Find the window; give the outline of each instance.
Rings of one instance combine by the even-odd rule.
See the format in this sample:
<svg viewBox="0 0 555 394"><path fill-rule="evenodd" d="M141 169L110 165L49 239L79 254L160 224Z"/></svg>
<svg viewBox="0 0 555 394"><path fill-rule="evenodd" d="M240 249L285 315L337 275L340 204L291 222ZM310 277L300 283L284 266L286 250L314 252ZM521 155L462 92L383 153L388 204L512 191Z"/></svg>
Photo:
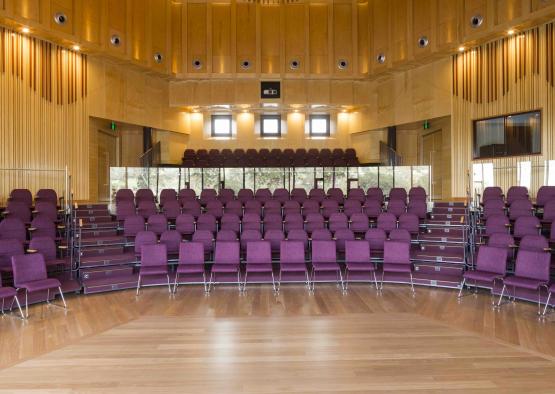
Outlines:
<svg viewBox="0 0 555 394"><path fill-rule="evenodd" d="M211 115L211 136L214 137L228 137L228 138L232 137L232 115Z"/></svg>
<svg viewBox="0 0 555 394"><path fill-rule="evenodd" d="M539 111L529 112L498 117L479 120L474 121L474 150L473 155L475 159L480 158L487 158L509 156L536 154L541 153L541 116Z"/></svg>
<svg viewBox="0 0 555 394"><path fill-rule="evenodd" d="M309 133L310 137L330 137L330 116L323 114L321 115L310 115L309 126Z"/></svg>
<svg viewBox="0 0 555 394"><path fill-rule="evenodd" d="M281 116L277 114L275 115L261 115L260 120L260 131L261 137L281 137Z"/></svg>

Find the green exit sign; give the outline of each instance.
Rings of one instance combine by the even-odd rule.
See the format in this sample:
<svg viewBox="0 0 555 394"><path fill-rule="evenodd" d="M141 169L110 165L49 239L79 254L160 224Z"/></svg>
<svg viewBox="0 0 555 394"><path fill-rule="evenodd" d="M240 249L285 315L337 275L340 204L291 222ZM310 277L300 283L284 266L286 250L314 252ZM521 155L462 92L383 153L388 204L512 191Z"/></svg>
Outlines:
<svg viewBox="0 0 555 394"><path fill-rule="evenodd" d="M426 130L430 128L430 125L428 120L425 120L423 124L423 129Z"/></svg>
<svg viewBox="0 0 555 394"><path fill-rule="evenodd" d="M113 121L112 121L110 126L112 131L115 131L116 129L116 123Z"/></svg>

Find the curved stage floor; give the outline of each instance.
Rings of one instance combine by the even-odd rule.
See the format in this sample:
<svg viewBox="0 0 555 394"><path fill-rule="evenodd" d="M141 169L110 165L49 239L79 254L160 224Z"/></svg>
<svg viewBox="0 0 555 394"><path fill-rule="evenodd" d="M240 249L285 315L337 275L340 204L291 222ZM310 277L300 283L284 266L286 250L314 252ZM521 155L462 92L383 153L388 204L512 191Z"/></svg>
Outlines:
<svg viewBox="0 0 555 394"><path fill-rule="evenodd" d="M1 392L37 392L124 393L188 392L192 393L363 392L373 391L480 392L547 392L555 387L555 324L550 320L538 321L535 304L520 302L505 305L500 312L490 308L490 296L484 292L458 300L453 290L418 288L414 299L408 286L389 285L380 296L370 286L352 285L346 295L333 286L320 286L312 296L300 285L289 285L276 296L266 287L251 286L243 296L232 286L219 286L208 296L198 287L180 287L176 296L169 296L165 287L147 288L136 299L133 290L68 298L69 312L42 304L33 306L28 323L7 316L0 320Z"/></svg>

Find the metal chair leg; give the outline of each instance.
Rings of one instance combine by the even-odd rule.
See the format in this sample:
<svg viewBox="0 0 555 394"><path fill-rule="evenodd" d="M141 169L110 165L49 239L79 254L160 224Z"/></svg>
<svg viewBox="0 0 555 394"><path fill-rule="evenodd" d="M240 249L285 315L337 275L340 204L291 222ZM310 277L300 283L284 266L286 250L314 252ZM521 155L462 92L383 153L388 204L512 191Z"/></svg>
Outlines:
<svg viewBox="0 0 555 394"><path fill-rule="evenodd" d="M178 284L178 280L179 274L180 273L176 272L176 276L175 276L173 292L175 295L177 288Z"/></svg>
<svg viewBox="0 0 555 394"><path fill-rule="evenodd" d="M377 291L379 292L379 289L377 279L376 273L377 272L373 271L373 274L375 286Z"/></svg>
<svg viewBox="0 0 555 394"><path fill-rule="evenodd" d="M500 307L501 303L506 287L505 283L504 285L503 283L502 291L500 295L500 297L497 303L497 307Z"/></svg>
<svg viewBox="0 0 555 394"><path fill-rule="evenodd" d="M413 295L415 294L415 290L414 286L412 273L410 273L411 289Z"/></svg>
<svg viewBox="0 0 555 394"><path fill-rule="evenodd" d="M463 281L461 283L459 292L457 297L460 298L462 297L462 292L464 288L466 280L466 278L463 278Z"/></svg>
<svg viewBox="0 0 555 394"><path fill-rule="evenodd" d="M207 273L203 272L203 280L204 290L206 294L208 292L206 278L206 274Z"/></svg>
<svg viewBox="0 0 555 394"><path fill-rule="evenodd" d="M342 292L346 291L345 290L342 274L341 269L339 269L339 276L341 288Z"/></svg>
<svg viewBox="0 0 555 394"><path fill-rule="evenodd" d="M28 310L28 292L26 288L25 291L25 315L27 319L29 317Z"/></svg>
<svg viewBox="0 0 555 394"><path fill-rule="evenodd" d="M380 290L383 291L384 277L384 272L382 269L381 279L381 283Z"/></svg>
<svg viewBox="0 0 555 394"><path fill-rule="evenodd" d="M552 293L550 291L548 294L548 297L545 304L544 310L542 314L544 316L546 316L546 312L549 305L550 300L551 296Z"/></svg>
<svg viewBox="0 0 555 394"><path fill-rule="evenodd" d="M17 296L18 295L14 296L14 299L16 303L20 313L22 320L24 320L26 319L24 315L19 301Z"/></svg>
<svg viewBox="0 0 555 394"><path fill-rule="evenodd" d="M67 309L67 306L64 295L63 294L61 287L58 287L58 290L60 294L63 304L65 309Z"/></svg>
<svg viewBox="0 0 555 394"><path fill-rule="evenodd" d="M140 295L139 294L139 290L141 281L141 277L139 274L137 285L136 292L136 296Z"/></svg>
<svg viewBox="0 0 555 394"><path fill-rule="evenodd" d="M171 295L172 293L170 282L169 274L165 275L167 276L167 280L168 290Z"/></svg>

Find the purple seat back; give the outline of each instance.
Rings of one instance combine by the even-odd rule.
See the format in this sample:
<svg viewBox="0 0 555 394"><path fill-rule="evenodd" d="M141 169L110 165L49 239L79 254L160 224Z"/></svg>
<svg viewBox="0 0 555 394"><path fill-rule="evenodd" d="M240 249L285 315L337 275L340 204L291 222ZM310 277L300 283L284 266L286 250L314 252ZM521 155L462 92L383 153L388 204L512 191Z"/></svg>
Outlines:
<svg viewBox="0 0 555 394"><path fill-rule="evenodd" d="M299 202L291 200L288 200L284 202L283 207L283 214L285 215L293 213L298 213L299 215L301 211L301 207Z"/></svg>
<svg viewBox="0 0 555 394"><path fill-rule="evenodd" d="M544 249L550 248L547 240L544 236L540 235L525 235L520 241L519 246L519 250L527 250L531 251L542 252L547 251Z"/></svg>
<svg viewBox="0 0 555 394"><path fill-rule="evenodd" d="M204 264L204 247L203 243L199 242L182 242L179 246L179 258L178 263L179 265L184 264L184 265L191 264Z"/></svg>
<svg viewBox="0 0 555 394"><path fill-rule="evenodd" d="M181 212L181 207L178 201L176 200L167 200L164 205L163 208L163 212L164 216L168 219L175 220L177 217Z"/></svg>
<svg viewBox="0 0 555 394"><path fill-rule="evenodd" d="M284 230L288 232L289 231L293 229L304 229L304 220L301 214L299 213L290 213L285 216L284 223Z"/></svg>
<svg viewBox="0 0 555 394"><path fill-rule="evenodd" d="M349 226L351 230L358 233L365 232L369 229L369 220L365 213L354 213L349 217L350 225L351 226Z"/></svg>
<svg viewBox="0 0 555 394"><path fill-rule="evenodd" d="M277 214L281 215L282 212L281 207L281 203L277 200L267 200L264 204L264 206L263 213L265 217L268 214Z"/></svg>
<svg viewBox="0 0 555 394"><path fill-rule="evenodd" d="M535 235L539 234L539 230L541 226L538 218L534 216L522 216L517 218L514 225L514 230L513 235L516 237L522 237L526 235Z"/></svg>
<svg viewBox="0 0 555 394"><path fill-rule="evenodd" d="M484 208L483 210L484 214L484 218L487 219L491 216L494 215L504 215L505 213L505 204L503 200L501 199L491 199L484 202Z"/></svg>
<svg viewBox="0 0 555 394"><path fill-rule="evenodd" d="M38 214L31 222L31 228L34 228L35 230L31 232L31 238L47 236L55 240L56 236L56 226L54 222L49 218L43 215Z"/></svg>
<svg viewBox="0 0 555 394"><path fill-rule="evenodd" d="M314 200L321 204L325 199L326 197L325 191L322 189L311 189L309 192L309 198L310 200Z"/></svg>
<svg viewBox="0 0 555 394"><path fill-rule="evenodd" d="M169 201L176 201L177 203L177 192L173 189L163 189L160 193L159 199L160 205L165 207L165 204Z"/></svg>
<svg viewBox="0 0 555 394"><path fill-rule="evenodd" d="M176 230L165 230L160 236L160 244L166 245L167 253L173 255L177 254L179 250L179 246L182 240L181 234Z"/></svg>
<svg viewBox="0 0 555 394"><path fill-rule="evenodd" d="M515 220L520 217L525 216L533 216L533 208L532 204L529 200L525 199L517 199L519 200L514 200L511 204L509 208L509 216L511 220Z"/></svg>
<svg viewBox="0 0 555 394"><path fill-rule="evenodd" d="M183 214L178 215L176 219L175 226L176 230L182 234L186 234L189 235L195 233L195 220L193 215L185 213L181 213Z"/></svg>
<svg viewBox="0 0 555 394"><path fill-rule="evenodd" d="M224 214L234 214L240 217L243 215L243 210L241 201L237 200L231 200L226 203L224 209Z"/></svg>
<svg viewBox="0 0 555 394"><path fill-rule="evenodd" d="M252 190L250 189L240 189L238 193L237 198L243 205L247 203L249 201L254 200L254 194Z"/></svg>
<svg viewBox="0 0 555 394"><path fill-rule="evenodd" d="M277 213L269 213L264 215L263 223L264 229L265 231L270 229L274 229L283 230L283 223L282 219L281 214Z"/></svg>
<svg viewBox="0 0 555 394"><path fill-rule="evenodd" d="M306 231L304 230L299 230L293 229L287 233L287 240L294 241L298 241L302 242L305 250L308 248L308 235Z"/></svg>
<svg viewBox="0 0 555 394"><path fill-rule="evenodd" d="M345 263L370 263L370 250L369 243L364 240L346 240L345 243Z"/></svg>
<svg viewBox="0 0 555 394"><path fill-rule="evenodd" d="M154 202L155 201L146 200L142 200L138 203L137 212L137 213L145 218L145 219L152 215L156 214L157 212L156 206Z"/></svg>
<svg viewBox="0 0 555 394"><path fill-rule="evenodd" d="M367 194L366 192L367 199L376 201L380 203L380 204L383 203L384 199L384 195L382 189L378 187L371 187L367 189Z"/></svg>
<svg viewBox="0 0 555 394"><path fill-rule="evenodd" d="M543 214L543 220L548 222L552 222L555 218L555 199L551 200L549 200L544 203Z"/></svg>
<svg viewBox="0 0 555 394"><path fill-rule="evenodd" d="M251 241L247 243L246 260L247 264L268 264L272 262L271 251L271 246L270 242L266 241Z"/></svg>
<svg viewBox="0 0 555 394"><path fill-rule="evenodd" d="M398 241L385 241L384 246L384 264L410 264L410 244L406 242Z"/></svg>
<svg viewBox="0 0 555 394"><path fill-rule="evenodd" d="M486 245L482 245L478 250L477 262L476 265L476 270L481 271L493 273L497 273L503 275L506 271L506 265L508 253L507 248L503 248L492 246Z"/></svg>
<svg viewBox="0 0 555 394"><path fill-rule="evenodd" d="M135 206L133 201L126 200L122 200L122 201L116 203L116 216L118 221L125 220L128 216L132 216L136 214L136 211Z"/></svg>
<svg viewBox="0 0 555 394"><path fill-rule="evenodd" d="M236 241L237 239L237 234L235 231L227 229L221 229L216 235L216 241Z"/></svg>
<svg viewBox="0 0 555 394"><path fill-rule="evenodd" d="M347 200L355 200L362 204L365 200L366 196L363 189L361 188L353 188L348 191L347 198Z"/></svg>
<svg viewBox="0 0 555 394"><path fill-rule="evenodd" d="M120 202L127 201L133 203L135 197L133 191L130 189L118 189L116 193L115 198L116 204Z"/></svg>
<svg viewBox="0 0 555 394"><path fill-rule="evenodd" d="M135 194L135 201L137 206L138 206L140 202L145 201L150 202L154 202L155 200L154 194L151 189L143 188L144 189L139 189Z"/></svg>
<svg viewBox="0 0 555 394"><path fill-rule="evenodd" d="M31 192L27 189L13 189L10 194L9 199L10 201L14 201L24 203L26 206L31 207L33 203L33 198Z"/></svg>
<svg viewBox="0 0 555 394"><path fill-rule="evenodd" d="M360 201L358 200L346 199L343 206L343 211L346 215L350 217L353 214L362 212L362 205Z"/></svg>
<svg viewBox="0 0 555 394"><path fill-rule="evenodd" d="M138 215L133 215L125 218L124 223L124 236L128 237L132 237L136 236L138 232L145 230L145 221L143 217Z"/></svg>
<svg viewBox="0 0 555 394"><path fill-rule="evenodd" d="M406 205L404 200L396 199L392 200L389 200L388 204L387 205L387 212L394 214L397 217L406 212Z"/></svg>
<svg viewBox="0 0 555 394"><path fill-rule="evenodd" d="M210 201L216 200L217 198L217 194L216 190L212 189L203 189L201 192L200 196L200 200L201 204L205 205L206 204Z"/></svg>
<svg viewBox="0 0 555 394"><path fill-rule="evenodd" d="M167 249L165 244L156 244L150 245L144 245L141 249L141 271L143 267L156 266L167 266Z"/></svg>
<svg viewBox="0 0 555 394"><path fill-rule="evenodd" d="M487 246L499 248L503 248L507 250L512 246L515 245L515 240L511 235L506 232L500 232L496 233L492 233L488 239Z"/></svg>
<svg viewBox="0 0 555 394"><path fill-rule="evenodd" d="M49 261L56 260L57 256L56 255L56 244L53 238L47 237L34 237L29 244L29 249L34 250L43 255L45 261Z"/></svg>
<svg viewBox="0 0 555 394"><path fill-rule="evenodd" d="M529 199L528 189L526 187L520 186L511 186L508 190L507 192L506 201L508 205L511 205L514 201L522 199L527 200Z"/></svg>
<svg viewBox="0 0 555 394"><path fill-rule="evenodd" d="M510 222L507 216L499 214L495 214L488 217L486 221L486 235L489 235L497 233L508 233L508 226Z"/></svg>
<svg viewBox="0 0 555 394"><path fill-rule="evenodd" d="M47 279L47 275L46 264L43 255L39 253L33 253L35 254L19 255L15 255L11 257L11 264L13 272L14 287L18 288L29 282Z"/></svg>
<svg viewBox="0 0 555 394"><path fill-rule="evenodd" d="M214 264L225 264L238 265L240 261L240 249L238 241L220 241L222 242L217 242L215 247Z"/></svg>
<svg viewBox="0 0 555 394"><path fill-rule="evenodd" d="M325 228L318 228L314 230L313 230L311 234L311 238L313 241L316 240L332 240L332 236L331 231Z"/></svg>
<svg viewBox="0 0 555 394"><path fill-rule="evenodd" d="M272 199L272 195L271 191L267 188L260 188L262 189L257 189L255 193L255 199L263 204Z"/></svg>
<svg viewBox="0 0 555 394"><path fill-rule="evenodd" d="M337 263L336 249L336 245L335 241L331 240L317 240L312 242L312 255L311 253L313 263Z"/></svg>
<svg viewBox="0 0 555 394"><path fill-rule="evenodd" d="M347 229L348 227L348 218L346 214L341 212L335 212L337 213L332 213L329 218L329 229L333 232L339 229Z"/></svg>
<svg viewBox="0 0 555 394"><path fill-rule="evenodd" d="M538 191L537 194L536 200L536 204L541 207L545 206L546 202L550 200L555 200L555 186L541 186Z"/></svg>
<svg viewBox="0 0 555 394"><path fill-rule="evenodd" d="M355 236L353 231L347 228L342 228L335 231L333 237L335 239L336 243L337 251L341 253L345 252L345 242L351 240L355 240Z"/></svg>
<svg viewBox="0 0 555 394"><path fill-rule="evenodd" d="M299 204L303 204L308 198L308 196L305 189L301 188L294 188L291 192L291 197L290 195L291 200L298 202Z"/></svg>
<svg viewBox="0 0 555 394"><path fill-rule="evenodd" d="M203 244L205 253L210 253L213 249L213 234L211 231L207 230L197 230L193 233L192 240L192 241L197 242L199 242Z"/></svg>
<svg viewBox="0 0 555 394"><path fill-rule="evenodd" d="M320 213L320 203L317 201L308 199L303 202L302 208L302 212L305 217L309 214L314 213Z"/></svg>
<svg viewBox="0 0 555 394"><path fill-rule="evenodd" d="M182 209L182 213L190 214L194 216L196 219L201 213L201 207L200 203L196 200L180 200L181 202Z"/></svg>
<svg viewBox="0 0 555 394"><path fill-rule="evenodd" d="M36 197L36 201L45 201L50 202L57 206L58 202L58 197L56 191L52 189L39 189L37 192Z"/></svg>
<svg viewBox="0 0 555 394"><path fill-rule="evenodd" d="M399 216L399 228L407 230L410 234L418 234L419 232L419 220L418 216L412 213L404 213Z"/></svg>
<svg viewBox="0 0 555 394"><path fill-rule="evenodd" d="M153 232L158 235L162 234L162 233L168 229L168 223L166 217L162 214L155 214L148 217L147 226L148 230Z"/></svg>
<svg viewBox="0 0 555 394"><path fill-rule="evenodd" d="M8 201L6 208L8 214L7 217L10 218L15 218L19 219L25 223L29 223L31 220L31 211L29 207L25 203L17 201ZM57 209L54 207L55 211Z"/></svg>
<svg viewBox="0 0 555 394"><path fill-rule="evenodd" d="M58 218L58 211L56 205L55 205L48 201L40 201L35 204L35 211L39 214L45 215L46 216L50 218L51 220L56 221Z"/></svg>
<svg viewBox="0 0 555 394"><path fill-rule="evenodd" d="M372 250L384 250L384 244L386 240L386 234L384 230L379 228L370 228L365 235L365 240L369 242L370 248Z"/></svg>
<svg viewBox="0 0 555 394"><path fill-rule="evenodd" d="M288 190L284 188L278 188L274 190L272 198L277 201L279 201L282 205L287 201L288 201L290 196Z"/></svg>
<svg viewBox="0 0 555 394"><path fill-rule="evenodd" d="M398 228L390 231L389 236L389 240L394 241L405 242L410 243L411 241L411 236L409 232L405 229Z"/></svg>
<svg viewBox="0 0 555 394"><path fill-rule="evenodd" d="M305 247L302 241L294 240L288 240L280 242L280 263L298 263L305 264Z"/></svg>
<svg viewBox="0 0 555 394"><path fill-rule="evenodd" d="M410 201L414 200L415 201L419 200L421 201L425 201L427 197L426 192L424 188L420 186L410 188L408 196Z"/></svg>
<svg viewBox="0 0 555 394"><path fill-rule="evenodd" d="M213 215L216 219L220 219L222 217L223 213L223 205L221 201L217 200L211 200L206 202L206 213Z"/></svg>
<svg viewBox="0 0 555 394"><path fill-rule="evenodd" d="M426 201L422 200L411 200L408 205L407 210L407 212L411 214L415 214L419 219L426 219L427 217L427 205Z"/></svg>
<svg viewBox="0 0 555 394"><path fill-rule="evenodd" d="M389 196L389 201L396 200L400 200L406 203L407 197L407 193L405 189L403 188L397 188L395 187L390 189Z"/></svg>
<svg viewBox="0 0 555 394"><path fill-rule="evenodd" d="M10 240L0 240L0 269L6 269L11 268L11 260L12 256L20 255L24 255L24 250L23 243L18 241Z"/></svg>
<svg viewBox="0 0 555 394"><path fill-rule="evenodd" d="M220 229L223 230L230 230L236 233L240 233L240 224L241 222L239 216L235 214L229 213L227 213L222 216Z"/></svg>
<svg viewBox="0 0 555 394"><path fill-rule="evenodd" d="M486 201L490 199L503 199L503 192L501 188L496 186L492 186L494 187L486 187L483 192L482 199L483 204Z"/></svg>
<svg viewBox="0 0 555 394"><path fill-rule="evenodd" d="M363 210L366 215L371 218L377 218L382 212L382 203L379 201L373 199L367 198L365 201Z"/></svg>
<svg viewBox="0 0 555 394"><path fill-rule="evenodd" d="M5 240L16 240L20 242L26 242L26 228L24 223L19 218L13 217L8 217L0 222L0 239Z"/></svg>
<svg viewBox="0 0 555 394"><path fill-rule="evenodd" d="M285 238L284 232L276 229L269 229L271 230L267 230L264 234L264 240L270 242L271 248L273 253L274 252L279 251L280 245L281 243Z"/></svg>
<svg viewBox="0 0 555 394"><path fill-rule="evenodd" d="M262 240L262 236L259 230L244 230L241 236L240 243L241 248L242 250L246 250L247 243L251 241L257 241Z"/></svg>
<svg viewBox="0 0 555 394"><path fill-rule="evenodd" d="M344 195L343 191L339 188L329 188L327 194L329 199L336 201L339 204L343 204L344 199Z"/></svg>
<svg viewBox="0 0 555 394"><path fill-rule="evenodd" d="M235 194L233 190L234 189L224 188L219 191L218 199L224 204L235 199Z"/></svg>
<svg viewBox="0 0 555 394"><path fill-rule="evenodd" d="M245 204L244 212L245 216L247 213L251 214L255 214L259 216L261 215L262 211L262 205L260 201L254 200L247 200Z"/></svg>
<svg viewBox="0 0 555 394"><path fill-rule="evenodd" d="M178 200L181 202L185 201L196 200L196 192L192 189L181 189L178 194Z"/></svg>
<svg viewBox="0 0 555 394"><path fill-rule="evenodd" d="M537 252L526 250L519 250L516 260L515 269L515 276L541 281L548 282L550 278L550 253L544 252Z"/></svg>
<svg viewBox="0 0 555 394"><path fill-rule="evenodd" d="M258 213L253 213L245 212L242 219L242 231L249 230L257 230L259 231L261 227L261 223L260 214Z"/></svg>
<svg viewBox="0 0 555 394"><path fill-rule="evenodd" d="M379 215L377 221L377 227L384 230L384 231L388 232L392 230L397 227L397 220L396 216L392 213L388 212L384 212Z"/></svg>
<svg viewBox="0 0 555 394"><path fill-rule="evenodd" d="M199 230L206 230L210 231L214 234L217 230L217 222L215 216L209 213L202 213L197 219L197 224L196 229Z"/></svg>
<svg viewBox="0 0 555 394"><path fill-rule="evenodd" d="M134 250L136 255L139 256L144 245L153 245L157 243L157 238L156 234L150 231L140 231L135 235Z"/></svg>
<svg viewBox="0 0 555 394"><path fill-rule="evenodd" d="M340 212L339 211L339 205L337 201L333 199L327 199L322 202L321 207L322 205L322 214L324 218L328 219L332 213Z"/></svg>

